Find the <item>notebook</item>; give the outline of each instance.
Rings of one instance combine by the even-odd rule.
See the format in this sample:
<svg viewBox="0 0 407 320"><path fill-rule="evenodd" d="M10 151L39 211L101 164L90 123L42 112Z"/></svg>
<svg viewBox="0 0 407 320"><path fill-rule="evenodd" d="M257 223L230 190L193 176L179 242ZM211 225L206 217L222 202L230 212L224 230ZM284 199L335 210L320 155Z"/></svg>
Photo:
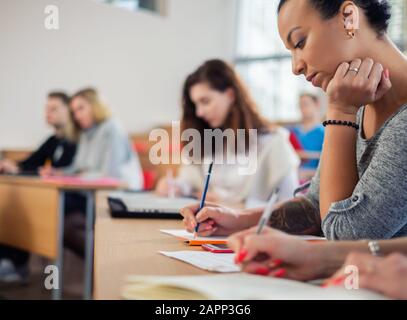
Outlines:
<svg viewBox="0 0 407 320"><path fill-rule="evenodd" d="M171 219L183 219L179 212L183 208L192 204L195 204L197 200L192 198L171 198L161 197L151 192L115 192L108 195L108 203L112 217L117 218L128 218Z"/></svg>
<svg viewBox="0 0 407 320"><path fill-rule="evenodd" d="M235 254L231 253L231 254L226 253L218 254L210 252L194 251L182 251L170 252L160 251L160 253L168 257L176 259L190 264L201 269L213 272L226 273L240 272L240 268L234 263Z"/></svg>
<svg viewBox="0 0 407 320"><path fill-rule="evenodd" d="M204 244L227 244L227 237L197 237L195 238L193 233L189 233L189 232L183 229L168 229L164 230L159 230L163 233L174 236L184 242L191 246L198 246Z"/></svg>
<svg viewBox="0 0 407 320"><path fill-rule="evenodd" d="M146 276L132 276L128 277L127 284L122 290L122 295L123 299L152 300L269 300L378 300L387 299L383 296L366 290L348 290L344 288L335 287L327 288L322 288L312 284L288 280L239 273L235 274L200 276L180 276L168 277Z"/></svg>

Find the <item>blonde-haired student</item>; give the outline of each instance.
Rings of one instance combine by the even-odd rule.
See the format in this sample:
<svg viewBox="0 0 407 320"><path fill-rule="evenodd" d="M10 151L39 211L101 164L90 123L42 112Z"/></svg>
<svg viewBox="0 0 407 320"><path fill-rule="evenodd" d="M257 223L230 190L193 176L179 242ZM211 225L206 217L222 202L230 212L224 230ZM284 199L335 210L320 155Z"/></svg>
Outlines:
<svg viewBox="0 0 407 320"><path fill-rule="evenodd" d="M83 175L91 177L107 177L116 178L127 184L130 189L142 189L143 183L141 168L137 154L133 151L128 136L122 128L117 119L113 118L109 109L101 100L97 91L91 87L78 92L71 97L70 107L76 123L80 130L80 135L77 152L73 164L60 171L50 170L45 169L41 172L45 175L49 174L66 175Z"/></svg>
<svg viewBox="0 0 407 320"><path fill-rule="evenodd" d="M71 97L70 108L76 123L80 130L80 135L77 152L72 165L60 170L43 168L41 174L45 176L54 175L77 175L85 177L96 178L106 177L119 179L132 190L141 190L143 186L143 177L138 156L132 149L128 136L119 124L118 120L113 118L109 109L102 101L97 91L91 87L78 92ZM77 193L71 193L67 195L66 202L65 245L80 256L84 256L85 228L85 218L84 214L86 202L83 196Z"/></svg>

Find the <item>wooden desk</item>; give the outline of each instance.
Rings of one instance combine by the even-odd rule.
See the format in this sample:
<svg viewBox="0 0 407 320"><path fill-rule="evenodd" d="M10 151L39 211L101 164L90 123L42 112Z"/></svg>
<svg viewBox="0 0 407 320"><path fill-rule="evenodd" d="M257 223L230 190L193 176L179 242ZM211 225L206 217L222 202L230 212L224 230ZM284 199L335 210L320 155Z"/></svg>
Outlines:
<svg viewBox="0 0 407 320"><path fill-rule="evenodd" d="M102 186L92 183L65 184L57 181L48 181L35 177L13 176L0 175L0 243L12 246L53 259L59 271L59 290L53 290L53 299L60 299L62 295L63 245L65 191L81 191L87 198L86 226L86 245L84 298L90 298L92 290L93 250L94 202L95 189L114 189L113 185Z"/></svg>
<svg viewBox="0 0 407 320"><path fill-rule="evenodd" d="M6 149L0 151L0 154L3 159L6 159L18 162L21 161L22 161L31 155L33 151L32 150L24 149Z"/></svg>
<svg viewBox="0 0 407 320"><path fill-rule="evenodd" d="M182 222L178 220L112 219L108 211L106 193L99 191L96 200L95 245L94 268L94 299L120 299L120 291L124 284L126 275L199 275L210 274L204 271L183 262L163 256L157 251L201 250L200 247L189 247L173 237L161 233L159 229L175 229L182 228Z"/></svg>

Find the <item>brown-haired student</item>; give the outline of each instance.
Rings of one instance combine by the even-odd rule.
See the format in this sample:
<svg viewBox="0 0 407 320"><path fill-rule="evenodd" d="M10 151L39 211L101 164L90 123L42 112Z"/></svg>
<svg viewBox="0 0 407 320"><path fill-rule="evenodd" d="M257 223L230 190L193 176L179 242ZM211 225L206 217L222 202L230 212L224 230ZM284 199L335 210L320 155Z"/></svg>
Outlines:
<svg viewBox="0 0 407 320"><path fill-rule="evenodd" d="M235 141L226 141L224 149L228 150L228 145L244 143L247 141L237 141L237 129L244 129L247 137L247 133L251 128L257 130L257 152L256 171L246 175L239 171L242 167L237 163L233 164L227 163L224 157L224 163L216 163L216 156L220 154L221 150L215 150L214 154L215 162L207 199L237 203L245 202L248 207L257 206L266 202L274 189L280 188L280 200L289 199L298 185L298 174L299 160L289 141L289 131L276 126L272 126L259 115L256 105L245 86L233 68L225 62L220 60L210 60L201 65L198 69L188 76L184 84L182 101L183 113L181 130L194 129L198 130L202 140L195 145L196 150L201 150L201 161L207 160L206 164L183 164L176 180L176 195L200 195L209 161L204 155L204 130L232 130L235 134ZM163 195L168 194L169 182L165 177L157 185L157 192ZM240 153L237 146L234 151L224 151L226 156L235 157L243 156L246 149Z"/></svg>

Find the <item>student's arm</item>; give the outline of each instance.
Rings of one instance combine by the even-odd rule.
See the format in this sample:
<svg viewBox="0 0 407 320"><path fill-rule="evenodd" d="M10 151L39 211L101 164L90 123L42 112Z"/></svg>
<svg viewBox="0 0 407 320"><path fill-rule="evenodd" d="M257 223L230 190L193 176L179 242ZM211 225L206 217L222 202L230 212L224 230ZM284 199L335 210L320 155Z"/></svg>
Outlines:
<svg viewBox="0 0 407 320"><path fill-rule="evenodd" d="M321 218L325 217L329 211L331 204L350 197L359 179L358 174L356 160L356 148L357 130L351 127L341 126L327 126L325 133L325 141L321 159L321 179L320 183L321 187L320 199L321 205L320 210ZM328 119L356 122L356 114L343 114L330 110L327 114Z"/></svg>
<svg viewBox="0 0 407 320"><path fill-rule="evenodd" d="M76 153L77 145L71 142L67 141L63 141L61 145L62 149L63 147L63 152L60 158L54 163L54 167L56 167L61 168L70 166L73 162Z"/></svg>
<svg viewBox="0 0 407 320"><path fill-rule="evenodd" d="M397 115L397 119L392 120L381 134L379 143L373 157L364 173L351 194L347 199L332 204L322 223L323 230L327 238L335 240L382 239L386 239L398 236L407 235L406 215L407 191L407 148L405 129L405 124L407 120L407 109Z"/></svg>
<svg viewBox="0 0 407 320"><path fill-rule="evenodd" d="M262 215L264 208L258 208L242 210L237 210L212 204L207 204L200 212L198 203L182 209L180 212L184 219L183 222L186 230L193 232L197 223L200 223L199 234L203 236L219 235L226 236L236 232L247 229L256 225ZM321 222L319 212L311 200L305 197L299 197L282 203L277 205L268 224L272 227L288 233L299 235L322 235L321 226Z"/></svg>
<svg viewBox="0 0 407 320"><path fill-rule="evenodd" d="M297 280L311 280L325 278L331 276L340 268L350 253L362 253L371 254L367 240L355 241L332 241L310 242L305 241L273 229L266 228L261 235L256 235L256 228L251 229L235 234L228 240L229 245L237 254L237 261L242 264L244 271L252 273L258 273L264 275L274 275L281 269L285 270L284 277ZM401 239L379 241L380 250L383 255L389 255L396 252L407 254L407 238ZM259 254L262 254L262 260L257 259Z"/></svg>
<svg viewBox="0 0 407 320"><path fill-rule="evenodd" d="M35 151L26 159L18 164L20 169L23 171L35 171L45 164L46 160L52 157L51 153L54 149L55 145L55 141L54 137L50 137Z"/></svg>
<svg viewBox="0 0 407 320"><path fill-rule="evenodd" d="M112 126L106 133L105 143L100 155L101 163L101 168L95 168L90 172L86 172L89 174L103 176L120 178L122 175L121 169L125 163L130 161L131 156L127 140L123 133L116 128L116 126Z"/></svg>
<svg viewBox="0 0 407 320"><path fill-rule="evenodd" d="M355 123L360 106L372 103L378 100L392 87L389 79L384 77L383 67L370 59L357 59L349 63L342 63L337 70L335 76L330 82L327 89L328 103L327 119L332 120L349 121ZM321 218L324 219L328 213L332 204L345 199L349 198L352 194L359 179L356 160L356 148L357 130L351 127L340 125L329 125L325 131L325 136L324 145L322 153L320 206ZM351 70L356 68L358 72Z"/></svg>
<svg viewBox="0 0 407 320"><path fill-rule="evenodd" d="M66 167L59 169L62 174L68 176L80 174L80 163L83 156L84 150L83 136L81 136L77 145L75 154L73 158L72 163Z"/></svg>
<svg viewBox="0 0 407 320"><path fill-rule="evenodd" d="M83 173L85 176L102 177L110 177L118 179L127 185L130 189L139 190L143 188L143 180L141 167L137 156L133 151L127 136L119 125L113 123L108 127L105 128L103 143L103 147L100 151L100 167L98 167Z"/></svg>
<svg viewBox="0 0 407 320"><path fill-rule="evenodd" d="M263 212L264 208L260 208L241 210L237 210L215 205L207 204L204 209L198 212L199 203L182 209L180 213L184 217L184 221L185 228L192 233L197 222L200 222L200 235L204 236L217 235L231 235L232 233L247 229L257 224ZM290 233L300 235L322 235L320 214L319 213L319 182L318 178L314 178L310 188L306 196L292 199L278 204L273 212L269 225L277 229Z"/></svg>
<svg viewBox="0 0 407 320"><path fill-rule="evenodd" d="M368 244L370 240L359 240L357 241L331 241L316 243L313 244L315 252L315 256L319 257L321 263L325 264L330 273L333 272L340 267L350 253L355 252L371 254ZM407 238L400 238L398 239L378 241L381 254L385 256L395 253L407 254Z"/></svg>

